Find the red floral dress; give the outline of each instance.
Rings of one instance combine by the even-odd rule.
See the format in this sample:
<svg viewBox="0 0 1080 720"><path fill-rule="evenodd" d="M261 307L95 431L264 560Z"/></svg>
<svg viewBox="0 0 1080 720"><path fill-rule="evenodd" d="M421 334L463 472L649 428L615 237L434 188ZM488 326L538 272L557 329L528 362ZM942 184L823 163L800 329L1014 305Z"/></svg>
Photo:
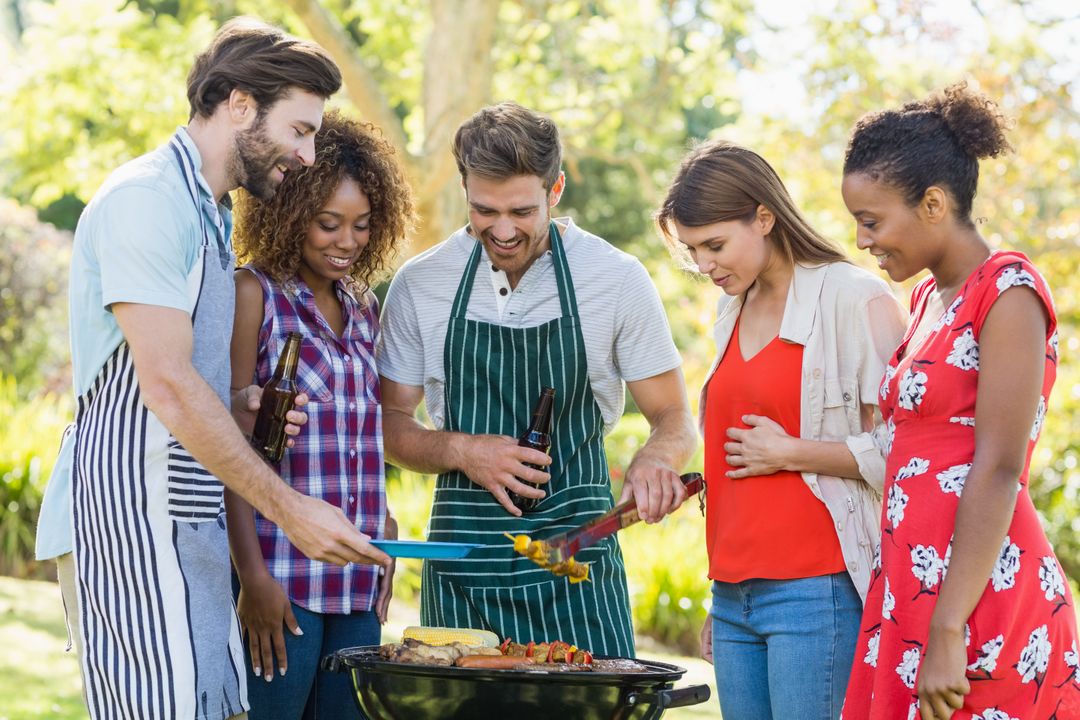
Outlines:
<svg viewBox="0 0 1080 720"><path fill-rule="evenodd" d="M994 301L1009 288L1024 286L1036 291L1049 316L1044 381L1012 520L987 586L965 628L971 691L952 720L1063 720L1080 717L1080 663L1073 600L1060 565L1042 529L1027 489L1029 461L1046 413L1046 402L1055 378L1058 346L1055 315L1048 286L1028 259L1020 253L1002 252L991 255L971 276L922 343L904 355L911 329L887 368L880 392L880 405L889 439L880 550L875 559L842 720L919 719L916 679L927 641L930 618L950 562L955 514L975 452L974 419L979 370L979 339L982 325ZM912 297L912 329L925 313L934 283L931 277L916 287Z"/></svg>

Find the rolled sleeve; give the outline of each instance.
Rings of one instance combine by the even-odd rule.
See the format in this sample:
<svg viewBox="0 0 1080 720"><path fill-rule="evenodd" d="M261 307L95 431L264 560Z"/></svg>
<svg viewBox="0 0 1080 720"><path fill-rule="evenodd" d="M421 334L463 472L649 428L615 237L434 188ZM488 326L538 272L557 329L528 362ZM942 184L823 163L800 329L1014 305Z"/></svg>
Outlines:
<svg viewBox="0 0 1080 720"><path fill-rule="evenodd" d="M377 350L377 366L379 374L394 382L412 386L423 386L425 382L424 345L415 303L409 288L407 269L402 269L391 282L384 302L381 319L381 335Z"/></svg>
<svg viewBox="0 0 1080 720"><path fill-rule="evenodd" d="M872 431L847 437L845 443L855 460L863 479L880 495L883 491L886 464L883 433L884 427L879 425Z"/></svg>
<svg viewBox="0 0 1080 720"><path fill-rule="evenodd" d="M616 315L616 331L613 351L615 363L624 381L631 382L656 376L681 366L682 360L673 340L665 311L658 293L647 271L640 262L635 261L628 271L619 296Z"/></svg>

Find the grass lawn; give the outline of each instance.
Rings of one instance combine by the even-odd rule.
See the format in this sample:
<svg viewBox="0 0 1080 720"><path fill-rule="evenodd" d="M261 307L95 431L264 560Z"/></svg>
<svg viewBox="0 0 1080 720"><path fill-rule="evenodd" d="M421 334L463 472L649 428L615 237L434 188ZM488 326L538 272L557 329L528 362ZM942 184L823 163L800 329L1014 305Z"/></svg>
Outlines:
<svg viewBox="0 0 1080 720"><path fill-rule="evenodd" d="M55 583L18 580L0 576L0 720L83 720L88 717L82 704L77 662L73 652L65 654L66 637L59 588ZM696 720L720 717L710 665L700 660L675 656L643 639L639 641L639 655L687 668L687 674L677 687L708 682L714 695L706 704L670 710L664 714L665 720ZM392 604L391 616L384 630L384 641L399 640L404 626L419 624L418 609L401 603Z"/></svg>
<svg viewBox="0 0 1080 720"><path fill-rule="evenodd" d="M87 718L82 702L78 669L74 652L65 653L66 635L59 588L55 583L17 580L0 576L0 720L24 720L45 718L69 720Z"/></svg>

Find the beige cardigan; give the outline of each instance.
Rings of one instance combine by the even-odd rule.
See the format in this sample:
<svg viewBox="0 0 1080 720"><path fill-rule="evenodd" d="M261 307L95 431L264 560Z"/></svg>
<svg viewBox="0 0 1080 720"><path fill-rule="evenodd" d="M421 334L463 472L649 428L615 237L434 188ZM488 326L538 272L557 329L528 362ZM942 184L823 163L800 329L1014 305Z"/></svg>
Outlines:
<svg viewBox="0 0 1080 720"><path fill-rule="evenodd" d="M839 262L810 267L796 264L779 333L782 340L803 345L800 438L847 443L864 479L849 479L802 472L809 489L829 509L851 580L865 601L872 561L880 536L880 510L885 471L885 434L877 408L879 387L888 361L901 340L906 326L906 314L885 282L853 264ZM707 386L728 344L744 299L725 295L720 298L714 332L717 356L701 391L698 423L703 434Z"/></svg>

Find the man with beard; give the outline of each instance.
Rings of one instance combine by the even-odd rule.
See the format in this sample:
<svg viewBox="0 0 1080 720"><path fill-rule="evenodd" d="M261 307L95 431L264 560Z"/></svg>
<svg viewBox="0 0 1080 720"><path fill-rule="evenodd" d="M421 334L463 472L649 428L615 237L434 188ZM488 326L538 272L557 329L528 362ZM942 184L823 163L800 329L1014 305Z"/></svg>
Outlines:
<svg viewBox="0 0 1080 720"><path fill-rule="evenodd" d="M196 61L188 77L189 121L165 145L116 169L91 200L78 223L71 266L70 323L77 416L65 445L72 458L51 481L39 531L39 557L74 551L59 560L60 576L77 602L66 601L70 623L82 640L80 656L91 718L229 718L247 711L244 661L230 585L228 544L222 502L223 482L279 525L305 555L329 562L389 563L336 508L290 489L249 446L226 406L233 405L237 421L249 424L260 394L247 377L230 382L230 342L235 300L229 191L242 186L258 197L271 197L288 172L314 160L314 134L321 124L324 102L340 87L340 72L322 48L255 21L241 18L228 22ZM306 416L293 410L291 433Z"/></svg>
<svg viewBox="0 0 1080 720"><path fill-rule="evenodd" d="M458 129L453 147L468 204L469 223L445 241L405 264L393 279L385 304L379 364L383 397L386 454L396 465L438 474L428 540L482 543L464 560L426 562L422 575L421 621L428 625L486 628L521 642L564 640L604 655L633 656L634 646L622 554L614 537L578 554L577 560L590 563L591 581L572 584L516 556L503 535L525 533L539 540L606 512L613 503L603 439L622 416L626 386L653 430L626 470L623 498L635 497L641 518L656 523L687 497L677 472L695 449L696 435L688 410L681 365L658 294L641 262L565 219L550 216L565 186L558 129L550 119L511 102L482 109ZM550 455L516 445L543 386L555 389ZM413 416L422 398L435 430L420 424ZM513 497L533 499L540 501L522 514Z"/></svg>

